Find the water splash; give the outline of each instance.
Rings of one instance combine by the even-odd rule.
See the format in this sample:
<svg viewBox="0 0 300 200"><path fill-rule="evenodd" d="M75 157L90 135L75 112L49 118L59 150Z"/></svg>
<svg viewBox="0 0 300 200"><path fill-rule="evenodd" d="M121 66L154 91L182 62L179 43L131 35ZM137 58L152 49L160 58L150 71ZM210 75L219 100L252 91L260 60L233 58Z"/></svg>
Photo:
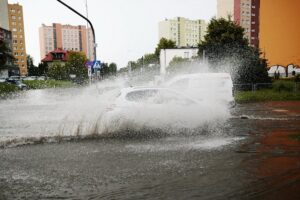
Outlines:
<svg viewBox="0 0 300 200"><path fill-rule="evenodd" d="M230 116L228 107L224 104L211 101L204 101L201 105L189 106L181 106L169 104L162 104L158 106L154 106L146 103L142 105L142 109L135 107L125 110L110 118L103 117L107 114L107 107L114 102L121 89L130 85L128 78L119 78L112 80L106 80L88 87L67 89L51 89L26 91L16 97L0 101L0 146L12 146L24 144L31 144L49 142L56 142L68 140L87 139L91 138L123 136L128 137L132 135L156 136L190 134L188 135L200 134L204 134L204 130L208 130L224 123ZM152 85L148 82L143 85Z"/></svg>

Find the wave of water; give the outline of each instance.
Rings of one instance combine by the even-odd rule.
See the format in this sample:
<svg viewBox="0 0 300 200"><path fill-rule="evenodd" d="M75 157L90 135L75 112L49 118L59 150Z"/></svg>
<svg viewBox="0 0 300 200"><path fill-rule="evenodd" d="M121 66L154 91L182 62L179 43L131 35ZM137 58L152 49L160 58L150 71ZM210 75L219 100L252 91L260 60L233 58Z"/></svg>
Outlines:
<svg viewBox="0 0 300 200"><path fill-rule="evenodd" d="M124 87L124 80L116 80L112 81L107 81L84 88L36 90L27 91L13 98L0 101L0 147L13 146L28 144L45 143L74 140L88 139L108 137L121 137L126 138L137 137L159 137L167 135L198 134L205 134L219 125L224 123L230 116L229 111L226 105L219 104L210 102L188 107L169 104L163 104L155 108L148 104L143 105L142 109L133 107L121 112L114 116L107 117L107 107L113 103L121 89Z"/></svg>

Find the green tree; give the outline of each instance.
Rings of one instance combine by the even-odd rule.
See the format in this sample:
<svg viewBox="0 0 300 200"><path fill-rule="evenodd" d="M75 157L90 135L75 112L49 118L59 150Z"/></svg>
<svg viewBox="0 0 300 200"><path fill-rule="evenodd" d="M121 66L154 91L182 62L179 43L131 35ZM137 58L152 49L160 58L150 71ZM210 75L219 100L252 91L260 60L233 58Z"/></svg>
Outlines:
<svg viewBox="0 0 300 200"><path fill-rule="evenodd" d="M13 55L12 56L12 51L9 47L4 41L0 40L0 66L4 66L7 62L13 62L15 59Z"/></svg>
<svg viewBox="0 0 300 200"><path fill-rule="evenodd" d="M85 66L85 64L87 60L87 58L85 54L81 52L70 52L68 56L68 60L65 65L65 70L67 73L69 77L72 73L72 75L76 75L75 81L79 83L81 83L88 79L88 70Z"/></svg>
<svg viewBox="0 0 300 200"><path fill-rule="evenodd" d="M47 75L48 71L48 67L47 63L41 62L43 63L39 63L38 67L39 73L39 75L45 75L43 76Z"/></svg>
<svg viewBox="0 0 300 200"><path fill-rule="evenodd" d="M177 73L181 71L182 70L186 69L187 67L190 63L189 59L187 58L178 57L174 57L170 63L168 68L167 69L168 72L171 73Z"/></svg>
<svg viewBox="0 0 300 200"><path fill-rule="evenodd" d="M160 55L160 50L163 49L172 48L176 48L176 42L175 42L171 40L169 40L165 38L161 38L155 50L155 53L154 53L156 56L158 60Z"/></svg>
<svg viewBox="0 0 300 200"><path fill-rule="evenodd" d="M27 55L27 62L28 76L39 76L40 74L39 68L36 66L34 66L33 59L30 55Z"/></svg>
<svg viewBox="0 0 300 200"><path fill-rule="evenodd" d="M103 77L107 77L109 75L110 71L108 63L102 63L101 66L101 70L100 70L102 78Z"/></svg>
<svg viewBox="0 0 300 200"><path fill-rule="evenodd" d="M248 40L244 37L244 29L240 26L239 26L229 19L227 20L223 18L219 19L212 19L208 25L207 34L204 39L199 45L199 56L201 56L204 51L207 58L209 62L211 67L216 70L221 70L224 66L228 65L233 66L229 70L232 74L235 83L247 83L270 82L267 71L267 60L260 58L261 54L260 50L253 47L249 46Z"/></svg>
<svg viewBox="0 0 300 200"><path fill-rule="evenodd" d="M49 68L47 75L51 78L55 79L56 80L68 80L69 78L69 74L67 69L66 66L63 65L59 63L57 63L53 65Z"/></svg>
<svg viewBox="0 0 300 200"><path fill-rule="evenodd" d="M109 69L110 75L116 75L117 73L117 65L114 63L110 63L109 65Z"/></svg>

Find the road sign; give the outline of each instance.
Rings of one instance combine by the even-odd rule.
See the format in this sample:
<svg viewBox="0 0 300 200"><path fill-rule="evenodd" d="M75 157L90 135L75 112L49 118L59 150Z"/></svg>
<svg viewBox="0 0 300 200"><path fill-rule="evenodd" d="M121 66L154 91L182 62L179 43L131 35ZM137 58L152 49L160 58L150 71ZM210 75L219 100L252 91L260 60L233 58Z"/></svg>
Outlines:
<svg viewBox="0 0 300 200"><path fill-rule="evenodd" d="M101 62L99 61L95 61L93 67L93 69L101 69Z"/></svg>

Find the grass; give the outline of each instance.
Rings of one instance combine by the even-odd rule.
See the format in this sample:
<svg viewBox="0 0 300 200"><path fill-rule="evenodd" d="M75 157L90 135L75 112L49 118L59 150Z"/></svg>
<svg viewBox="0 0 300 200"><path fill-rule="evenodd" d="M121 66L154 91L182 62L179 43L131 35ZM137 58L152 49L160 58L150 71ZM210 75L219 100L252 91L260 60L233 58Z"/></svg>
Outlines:
<svg viewBox="0 0 300 200"><path fill-rule="evenodd" d="M290 80L278 80L273 82L272 87L273 88L257 90L256 92L250 91L240 91L236 92L235 96L235 100L239 103L257 102L266 101L293 101L300 100L300 90L299 85L296 92L295 89L295 82Z"/></svg>
<svg viewBox="0 0 300 200"><path fill-rule="evenodd" d="M237 92L235 96L235 100L239 103L255 102L264 101L291 101L300 100L300 92L290 92L286 91L278 92L271 89L267 89L265 90L261 90L253 92L251 91L247 91Z"/></svg>
<svg viewBox="0 0 300 200"><path fill-rule="evenodd" d="M74 85L73 83L69 81L51 80L33 80L31 81L23 81L23 83L27 85L28 89L37 89L54 88L66 88L73 87Z"/></svg>
<svg viewBox="0 0 300 200"><path fill-rule="evenodd" d="M14 85L6 83L0 83L0 95L3 95L11 93L18 91L18 88Z"/></svg>

